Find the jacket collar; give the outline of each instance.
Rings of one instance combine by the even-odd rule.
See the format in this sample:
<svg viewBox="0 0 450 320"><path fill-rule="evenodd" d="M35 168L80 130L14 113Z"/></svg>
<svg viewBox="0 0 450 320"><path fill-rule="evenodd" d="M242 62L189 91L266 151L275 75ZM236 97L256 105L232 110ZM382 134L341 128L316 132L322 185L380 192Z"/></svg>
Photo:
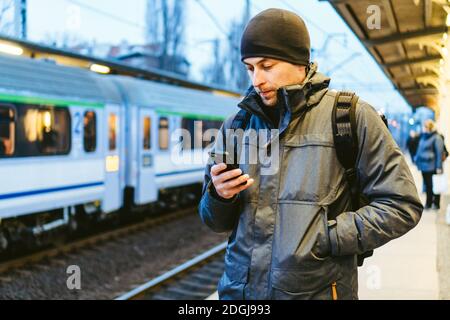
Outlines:
<svg viewBox="0 0 450 320"><path fill-rule="evenodd" d="M317 71L318 67L317 63L311 63L309 66L309 71L303 83L298 85L293 85L280 88L277 91L278 102L276 107L281 110L279 130L283 131L290 122L292 118L299 116L302 111L313 107L318 104L326 93L330 82L330 78ZM239 107L261 118L266 122L270 124L270 121L263 111L261 98L260 97L254 88L251 88L244 99L239 103Z"/></svg>

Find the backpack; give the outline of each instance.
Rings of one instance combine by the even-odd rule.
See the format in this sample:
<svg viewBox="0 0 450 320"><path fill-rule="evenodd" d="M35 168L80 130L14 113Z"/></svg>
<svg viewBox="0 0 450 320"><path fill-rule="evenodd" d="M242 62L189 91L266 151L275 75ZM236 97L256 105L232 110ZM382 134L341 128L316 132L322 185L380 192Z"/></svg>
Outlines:
<svg viewBox="0 0 450 320"><path fill-rule="evenodd" d="M370 202L359 192L356 167L356 163L358 152L357 125L356 124L356 108L359 97L351 92L342 91L337 93L334 103L332 117L332 125L333 129L334 143L337 155L339 161L345 169L345 175L350 187L352 203L352 209L355 211ZM246 128L251 117L250 113L242 109L236 115L231 124L230 130L246 129ZM364 259L373 255L373 249L357 256L357 265L362 267ZM388 128L388 123L386 118L383 114L379 114L383 122Z"/></svg>

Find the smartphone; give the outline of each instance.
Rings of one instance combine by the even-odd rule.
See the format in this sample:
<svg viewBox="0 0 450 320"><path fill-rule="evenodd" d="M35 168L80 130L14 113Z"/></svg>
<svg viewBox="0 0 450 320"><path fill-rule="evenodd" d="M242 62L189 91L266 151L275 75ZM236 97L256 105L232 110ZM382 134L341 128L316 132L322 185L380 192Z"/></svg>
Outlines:
<svg viewBox="0 0 450 320"><path fill-rule="evenodd" d="M221 172L231 171L229 170L239 169L239 164L234 161L228 152L226 152L210 151L209 154L210 156L213 160L215 164L225 163L227 165L226 169ZM235 179L243 175L245 173L243 173L239 176L232 179ZM243 182L245 183L243 183L239 185L244 185L248 182Z"/></svg>

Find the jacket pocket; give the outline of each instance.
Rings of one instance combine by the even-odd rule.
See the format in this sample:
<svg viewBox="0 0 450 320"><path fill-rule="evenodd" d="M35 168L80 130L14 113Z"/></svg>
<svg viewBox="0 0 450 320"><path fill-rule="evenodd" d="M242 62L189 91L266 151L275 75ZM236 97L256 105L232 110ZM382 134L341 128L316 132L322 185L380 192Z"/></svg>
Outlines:
<svg viewBox="0 0 450 320"><path fill-rule="evenodd" d="M327 208L321 206L313 203L300 202L296 201L280 201L278 204L278 214L275 228L272 261L274 268L287 269L299 269L310 267L314 268L330 258L331 246L328 231L327 212Z"/></svg>
<svg viewBox="0 0 450 320"><path fill-rule="evenodd" d="M244 290L246 285L248 281L248 277L249 267L247 266L235 263L228 263L226 258L225 263L225 271L220 280L218 286L218 292L220 300L244 300Z"/></svg>
<svg viewBox="0 0 450 320"><path fill-rule="evenodd" d="M311 254L315 260L323 261L330 258L331 252L331 242L329 233L328 222L328 207L322 207L322 211L320 213L320 219L318 227L317 235L315 244L311 250Z"/></svg>
<svg viewBox="0 0 450 320"><path fill-rule="evenodd" d="M334 268L330 265L331 269L311 270L307 271L289 270L273 270L272 275L272 299L281 300L335 300L339 299L339 294L336 277L333 271Z"/></svg>
<svg viewBox="0 0 450 320"><path fill-rule="evenodd" d="M333 199L342 183L344 175L343 167L339 165L332 139L327 135L311 135L292 136L284 143L282 162L280 166L281 173L280 180L280 190L278 196L279 200L285 200L315 202L328 202L327 199Z"/></svg>
<svg viewBox="0 0 450 320"><path fill-rule="evenodd" d="M281 202L279 206L279 214L277 218L272 265L271 281L274 299L332 299L330 287L338 278L338 266L330 255L331 250L328 232L327 208L313 203L295 202Z"/></svg>

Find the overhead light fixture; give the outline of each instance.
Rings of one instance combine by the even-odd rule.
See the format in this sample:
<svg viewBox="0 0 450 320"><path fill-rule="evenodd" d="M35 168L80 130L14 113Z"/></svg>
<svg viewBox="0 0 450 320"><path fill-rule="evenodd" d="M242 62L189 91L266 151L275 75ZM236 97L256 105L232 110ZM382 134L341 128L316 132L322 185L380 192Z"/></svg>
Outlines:
<svg viewBox="0 0 450 320"><path fill-rule="evenodd" d="M442 50L442 54L445 56L449 55L448 54L448 49L445 47L443 47Z"/></svg>
<svg viewBox="0 0 450 320"><path fill-rule="evenodd" d="M107 74L110 73L111 69L109 67L102 65L96 64L92 64L90 67L90 69L91 71L103 74Z"/></svg>
<svg viewBox="0 0 450 320"><path fill-rule="evenodd" d="M0 52L13 55L17 55L18 56L23 54L23 50L21 47L9 44L4 43L0 43Z"/></svg>

